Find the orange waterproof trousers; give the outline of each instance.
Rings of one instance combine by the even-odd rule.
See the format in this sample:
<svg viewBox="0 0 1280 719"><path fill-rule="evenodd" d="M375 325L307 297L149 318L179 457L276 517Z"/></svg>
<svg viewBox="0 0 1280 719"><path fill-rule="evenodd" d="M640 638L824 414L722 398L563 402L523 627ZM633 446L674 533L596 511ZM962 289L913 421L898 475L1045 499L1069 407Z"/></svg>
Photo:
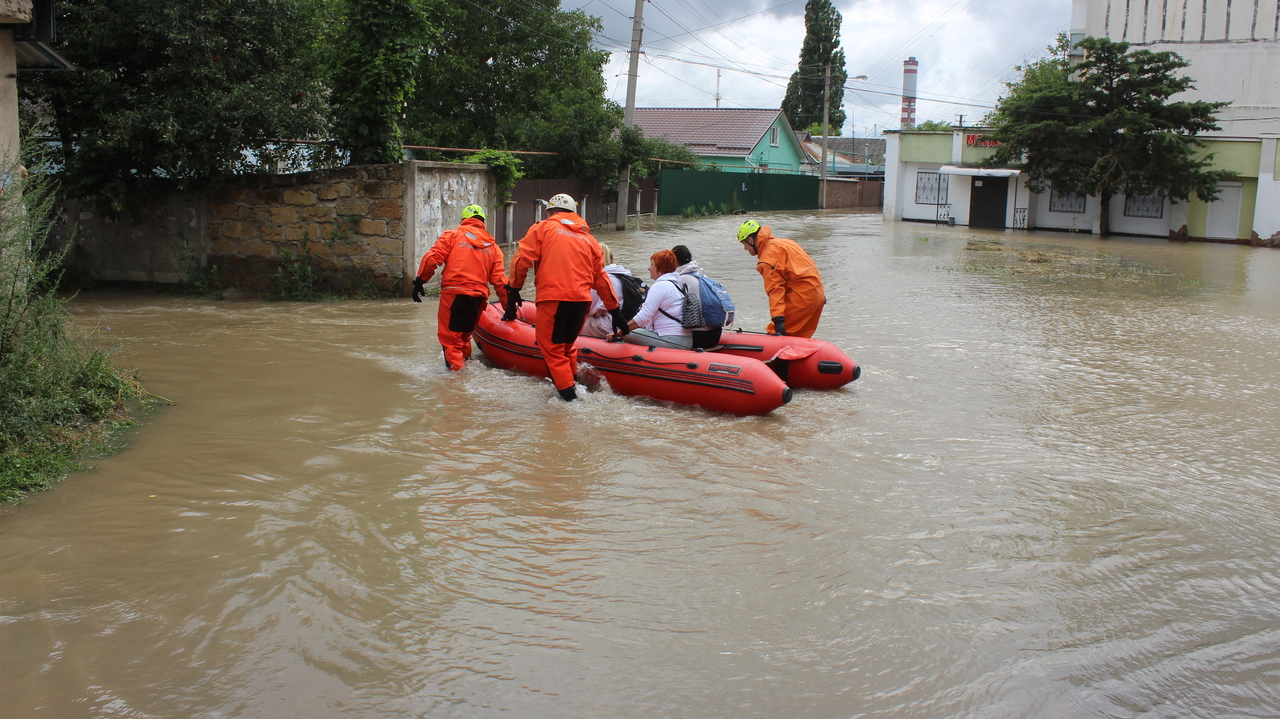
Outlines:
<svg viewBox="0 0 1280 719"><path fill-rule="evenodd" d="M577 369L577 351L574 344L584 323L589 302L557 301L549 300L537 302L536 342L547 366L550 377L556 389L561 390L574 386Z"/></svg>
<svg viewBox="0 0 1280 719"><path fill-rule="evenodd" d="M805 297L803 302L794 300L788 292L784 315L785 331L788 336L811 338L816 331L825 303L825 298L821 296L815 297ZM767 327L768 334L774 334L774 326L771 321Z"/></svg>
<svg viewBox="0 0 1280 719"><path fill-rule="evenodd" d="M445 293L441 295L437 318L438 322L438 340L443 348L446 364L450 370L457 371L462 369L464 361L472 356L472 335L477 321L485 306L487 298L455 293Z"/></svg>

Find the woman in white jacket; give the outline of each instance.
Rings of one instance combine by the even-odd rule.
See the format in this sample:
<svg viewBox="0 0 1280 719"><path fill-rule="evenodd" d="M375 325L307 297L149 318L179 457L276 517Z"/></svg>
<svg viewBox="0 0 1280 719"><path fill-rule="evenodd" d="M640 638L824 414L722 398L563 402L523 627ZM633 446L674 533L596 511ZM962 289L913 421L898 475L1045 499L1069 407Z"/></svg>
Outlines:
<svg viewBox="0 0 1280 719"><path fill-rule="evenodd" d="M683 327L681 320L684 303L684 297L679 284L679 276L674 273L678 263L674 254L671 250L662 250L651 256L650 276L654 281L647 293L644 304L629 324L632 331L625 338L627 342L641 345L690 349L692 345L692 331Z"/></svg>

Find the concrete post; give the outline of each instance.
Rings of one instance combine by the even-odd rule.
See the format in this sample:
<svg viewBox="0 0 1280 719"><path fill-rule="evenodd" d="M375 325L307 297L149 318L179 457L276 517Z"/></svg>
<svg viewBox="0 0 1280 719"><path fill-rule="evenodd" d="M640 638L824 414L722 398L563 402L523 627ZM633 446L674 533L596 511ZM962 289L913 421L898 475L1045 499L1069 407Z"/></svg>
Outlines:
<svg viewBox="0 0 1280 719"><path fill-rule="evenodd" d="M1280 182L1277 178L1277 155L1279 134L1263 134L1261 152L1253 226L1253 231L1261 240L1267 240L1280 233Z"/></svg>
<svg viewBox="0 0 1280 719"><path fill-rule="evenodd" d="M17 162L20 150L16 53L12 29L0 30L0 160L7 165Z"/></svg>

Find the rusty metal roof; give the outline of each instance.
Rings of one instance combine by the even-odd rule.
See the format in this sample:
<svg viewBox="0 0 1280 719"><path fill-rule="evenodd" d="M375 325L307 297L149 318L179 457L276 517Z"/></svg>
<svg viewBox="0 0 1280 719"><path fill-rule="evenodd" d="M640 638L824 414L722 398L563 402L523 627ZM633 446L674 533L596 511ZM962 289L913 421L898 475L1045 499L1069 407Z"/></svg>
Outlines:
<svg viewBox="0 0 1280 719"><path fill-rule="evenodd" d="M664 137L670 141L688 146L697 155L748 156L782 113L777 109L705 108L635 108L634 121L649 138Z"/></svg>

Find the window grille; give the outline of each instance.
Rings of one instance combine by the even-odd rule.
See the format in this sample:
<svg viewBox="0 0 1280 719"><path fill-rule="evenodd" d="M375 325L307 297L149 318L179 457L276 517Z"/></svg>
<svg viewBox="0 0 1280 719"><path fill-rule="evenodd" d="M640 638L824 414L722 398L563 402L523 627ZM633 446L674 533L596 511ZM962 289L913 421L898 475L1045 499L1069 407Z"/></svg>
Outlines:
<svg viewBox="0 0 1280 719"><path fill-rule="evenodd" d="M1158 219L1163 217L1164 198L1159 192L1148 195L1126 196L1124 211L1124 216L1129 217Z"/></svg>
<svg viewBox="0 0 1280 719"><path fill-rule="evenodd" d="M920 205L941 205L948 204L948 184L944 176L936 172L917 172L917 180L915 202Z"/></svg>
<svg viewBox="0 0 1280 719"><path fill-rule="evenodd" d="M1051 188L1049 208L1049 212L1075 213L1077 214L1084 213L1086 208L1086 199L1084 196L1061 193L1055 188Z"/></svg>

